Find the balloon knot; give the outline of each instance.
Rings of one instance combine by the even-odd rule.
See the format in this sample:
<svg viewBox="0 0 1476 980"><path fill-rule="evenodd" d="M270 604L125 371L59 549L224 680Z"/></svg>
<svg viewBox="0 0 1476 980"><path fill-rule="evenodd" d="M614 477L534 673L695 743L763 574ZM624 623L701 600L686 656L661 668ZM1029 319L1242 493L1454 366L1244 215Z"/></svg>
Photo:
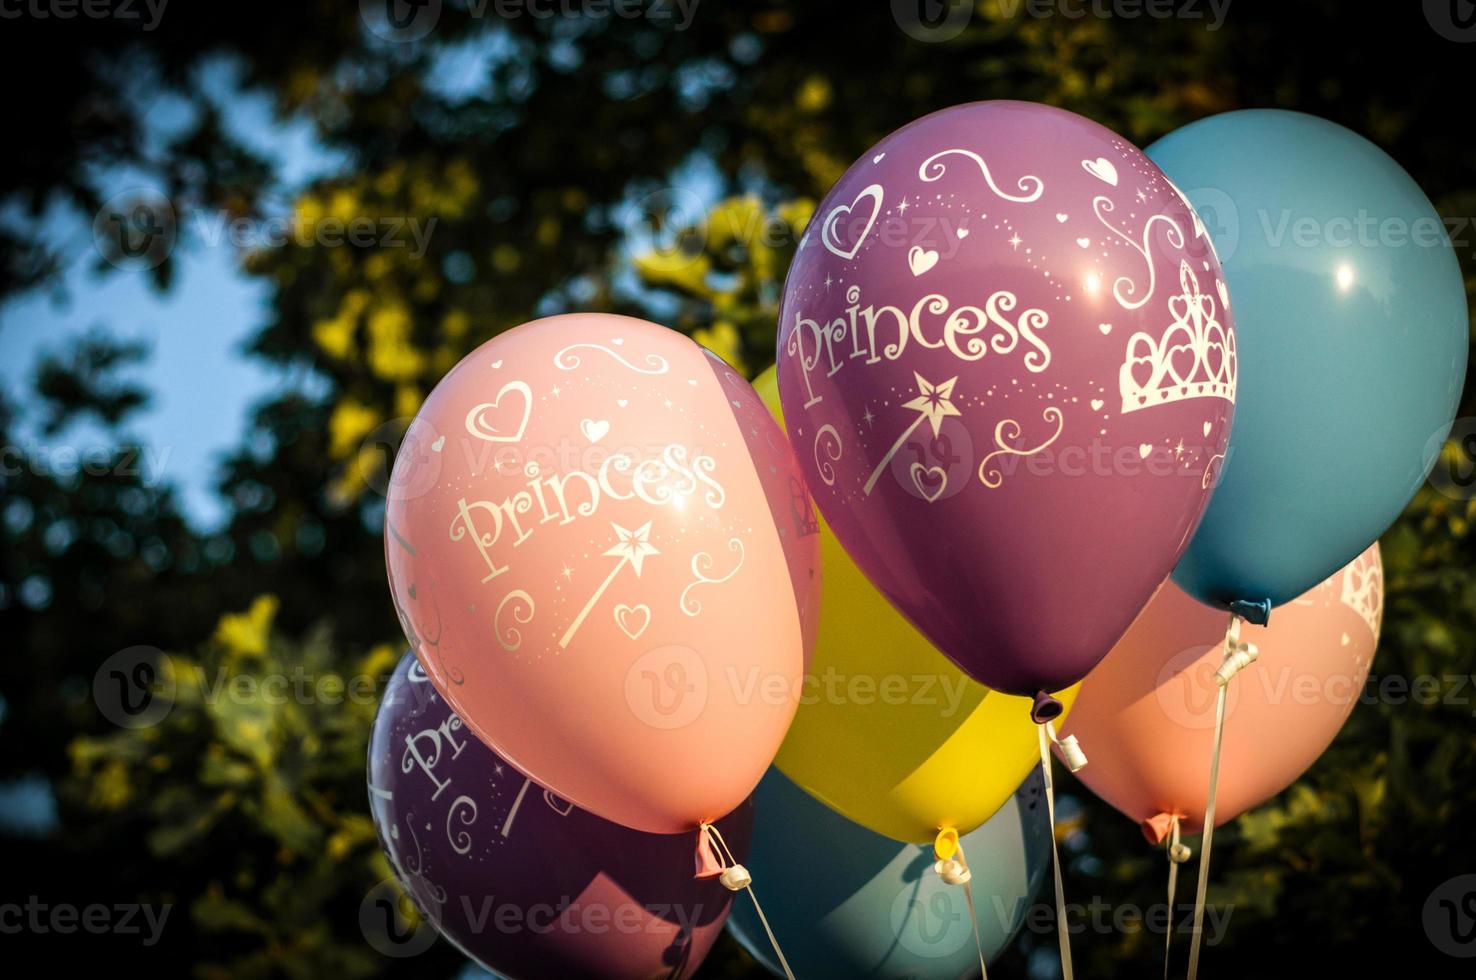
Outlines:
<svg viewBox="0 0 1476 980"><path fill-rule="evenodd" d="M1272 605L1269 597L1258 600L1234 600L1229 605L1229 611L1234 615L1240 617L1253 624L1261 626L1267 626Z"/></svg>
<svg viewBox="0 0 1476 980"><path fill-rule="evenodd" d="M1064 706L1060 701L1042 689L1035 694L1031 714L1032 721L1037 724L1043 724L1053 720L1063 714Z"/></svg>
<svg viewBox="0 0 1476 980"><path fill-rule="evenodd" d="M951 885L964 885L971 881L972 876L968 866L957 860L951 859L934 862L934 870L945 883Z"/></svg>
<svg viewBox="0 0 1476 980"><path fill-rule="evenodd" d="M694 879L708 879L722 876L727 865L714 844L712 824L704 823L699 826L695 855L695 868Z"/></svg>

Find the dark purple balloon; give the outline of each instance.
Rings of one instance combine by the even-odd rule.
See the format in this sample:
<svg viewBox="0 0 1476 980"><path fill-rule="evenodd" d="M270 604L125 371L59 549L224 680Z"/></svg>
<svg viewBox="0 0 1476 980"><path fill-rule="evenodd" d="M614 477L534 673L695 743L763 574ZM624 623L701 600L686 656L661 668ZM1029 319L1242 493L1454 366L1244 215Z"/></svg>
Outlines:
<svg viewBox="0 0 1476 980"><path fill-rule="evenodd" d="M785 285L778 345L778 376L786 423L816 500L842 545L883 593L965 672L988 686L1021 695L1060 690L1080 679L1109 651L1174 566L1203 512L1223 458L1232 415L1236 372L1233 331L1220 266L1202 226L1181 194L1141 152L1105 128L1063 110L1018 101L961 105L929 115L888 136L853 164L821 204L798 248Z"/></svg>
<svg viewBox="0 0 1476 980"><path fill-rule="evenodd" d="M471 733L436 692L413 655L406 654L390 680L371 735L368 774L371 809L382 846L401 881L423 912L454 945L489 969L511 978L605 977L638 979L688 977L699 967L725 922L732 896L716 879L694 880L696 834L660 835L632 830L572 807L505 763ZM751 801L716 824L741 864L747 853L752 825Z"/></svg>

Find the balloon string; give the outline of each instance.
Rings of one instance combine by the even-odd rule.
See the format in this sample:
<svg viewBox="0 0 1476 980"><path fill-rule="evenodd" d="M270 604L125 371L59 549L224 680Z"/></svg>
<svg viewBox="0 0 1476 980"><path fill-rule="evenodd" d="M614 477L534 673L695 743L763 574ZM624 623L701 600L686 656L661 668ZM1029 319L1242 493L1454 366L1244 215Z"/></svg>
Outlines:
<svg viewBox="0 0 1476 980"><path fill-rule="evenodd" d="M747 892L774 951L787 980L796 980L791 969L750 882L742 887ZM704 824L716 841L728 865L736 868L739 864L716 826L711 824Z"/></svg>
<svg viewBox="0 0 1476 980"><path fill-rule="evenodd" d="M982 942L974 898L972 892L971 877L963 882L963 888L967 903L973 928L973 932L981 970L981 980L987 980L987 963L982 946ZM968 871L968 863L961 841L957 849L958 861Z"/></svg>
<svg viewBox="0 0 1476 980"><path fill-rule="evenodd" d="M1168 980L1170 968L1172 939L1174 930L1174 915L1179 865L1189 859L1189 851L1181 842L1180 817L1172 816L1170 826L1170 833L1167 845L1168 871L1167 894L1167 916L1164 961L1164 980Z"/></svg>
<svg viewBox="0 0 1476 980"><path fill-rule="evenodd" d="M1050 745L1053 740L1048 732L1048 721L1038 724L1038 735L1052 847L1058 933L1063 980L1074 980L1064 893L1064 884L1059 851L1056 839L1056 818Z"/></svg>
<svg viewBox="0 0 1476 980"><path fill-rule="evenodd" d="M1226 687L1220 686L1217 699L1215 733L1203 834L1191 940L1188 980L1196 980L1200 953L1215 816L1216 788L1220 759L1226 699Z"/></svg>
<svg viewBox="0 0 1476 980"><path fill-rule="evenodd" d="M1208 880L1215 823L1216 798L1226 711L1228 685L1237 673L1256 659L1258 651L1254 645L1240 642L1241 616L1232 612L1225 638L1224 660L1214 676L1218 688L1214 737L1196 894L1188 975L1188 980L1196 980L1201 949Z"/></svg>
<svg viewBox="0 0 1476 980"><path fill-rule="evenodd" d="M750 884L745 889L753 903L756 911L779 961L787 980L796 980L791 970L776 937Z"/></svg>

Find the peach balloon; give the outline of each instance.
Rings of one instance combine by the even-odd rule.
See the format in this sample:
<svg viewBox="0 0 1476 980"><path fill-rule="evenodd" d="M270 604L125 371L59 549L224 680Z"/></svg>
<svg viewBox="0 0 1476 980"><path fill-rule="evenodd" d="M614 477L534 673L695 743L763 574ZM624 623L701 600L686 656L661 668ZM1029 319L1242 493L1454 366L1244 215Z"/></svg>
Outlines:
<svg viewBox="0 0 1476 980"><path fill-rule="evenodd" d="M405 632L431 681L474 732L508 761L577 806L638 830L672 834L717 819L743 803L774 757L796 709L816 619L819 593L818 534L789 444L752 388L722 361L679 333L637 319L603 314L574 314L535 321L496 336L462 360L430 394L400 448L388 494L385 535L390 588Z"/></svg>
<svg viewBox="0 0 1476 980"><path fill-rule="evenodd" d="M1105 659L1086 678L1064 729L1077 736L1091 763L1077 775L1094 793L1142 825L1150 841L1160 842L1177 816L1184 834L1202 831L1213 740L1217 691L1214 675L1222 660L1227 613L1196 602L1170 581L1163 587ZM1227 688L1227 709L1216 808L1217 827L1287 788L1326 750L1361 696L1377 643L1383 607L1382 564L1376 543L1348 566L1302 596L1273 610L1268 627L1242 625L1241 640L1258 646L1259 659L1237 675Z"/></svg>

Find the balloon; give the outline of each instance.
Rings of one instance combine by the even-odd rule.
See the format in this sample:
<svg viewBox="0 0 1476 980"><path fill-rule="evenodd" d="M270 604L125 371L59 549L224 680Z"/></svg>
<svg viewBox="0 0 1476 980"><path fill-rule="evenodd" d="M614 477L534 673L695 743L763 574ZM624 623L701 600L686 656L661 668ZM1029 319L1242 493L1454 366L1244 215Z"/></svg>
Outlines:
<svg viewBox="0 0 1476 980"><path fill-rule="evenodd" d="M406 655L393 674L371 734L368 776L371 808L381 844L405 890L451 943L488 969L520 978L604 977L609 978L687 977L700 966L726 918L732 894L714 879L693 879L689 840L631 830L575 808L508 765L472 736L433 688L414 656ZM746 802L717 825L741 861L748 852L753 807Z"/></svg>
<svg viewBox="0 0 1476 980"><path fill-rule="evenodd" d="M1217 686L1213 675L1222 662L1226 614L1197 602L1169 582L1103 662L1086 678L1065 728L1091 747L1091 763L1077 775L1092 791L1126 815L1141 822L1155 843L1167 830L1169 817L1179 815L1184 833L1202 831L1213 742ZM1343 570L1277 611L1267 627L1243 625L1240 639L1257 645L1260 657L1227 687L1227 711L1216 808L1217 827L1263 802L1290 785L1325 751L1358 701L1371 667L1382 615L1382 566L1376 544Z"/></svg>
<svg viewBox="0 0 1476 980"><path fill-rule="evenodd" d="M933 847L899 843L859 827L814 800L777 770L770 770L754 795L757 819L747 867L766 885L761 898L779 944L795 975L810 980L825 978L954 978L977 975L979 960L963 888L944 883L934 869ZM1009 944L1035 900L1050 863L1049 823L1042 818L1042 785L1038 771L1023 783L1000 812L960 841L970 868L981 939L986 958L992 959ZM772 974L782 973L751 903L738 902L728 921L729 932Z"/></svg>
<svg viewBox="0 0 1476 980"><path fill-rule="evenodd" d="M985 102L954 107L926 116L885 138L851 167L822 203L789 271L781 311L778 372L788 430L820 509L856 565L945 654L978 682L1013 695L1058 691L1079 680L1111 648L1176 562L1201 513L1230 428L1236 379L1235 342L1215 256L1187 204L1151 162L1111 131L1067 111L1023 102Z"/></svg>
<svg viewBox="0 0 1476 980"><path fill-rule="evenodd" d="M1028 717L1029 701L990 690L972 681L945 658L878 593L847 555L823 521L818 522L826 582L810 669L811 685L773 764L812 796L870 830L903 841L929 843L944 826L968 834L1006 803L1039 760L1038 735ZM754 380L754 387L782 423L775 370L771 368ZM1069 705L1075 694L1074 688L1061 698Z"/></svg>
<svg viewBox="0 0 1476 980"><path fill-rule="evenodd" d="M1344 127L1311 116L1278 110L1246 110L1203 119L1156 142L1147 152L1201 209L1220 252L1234 309L1243 386L1220 485L1174 577L1194 597L1212 604L1268 599L1275 606L1295 597L1348 563L1389 527L1426 478L1449 429L1463 387L1468 343L1468 313L1463 278L1437 212L1413 180L1386 153Z"/></svg>
<svg viewBox="0 0 1476 980"><path fill-rule="evenodd" d="M510 763L584 809L638 830L667 833L690 830L739 806L768 768L794 713L818 606L818 537L789 445L752 388L720 360L676 332L625 316L577 314L535 321L492 338L459 363L430 394L398 452L386 513L386 553L391 589L404 629L433 683L473 731Z"/></svg>

